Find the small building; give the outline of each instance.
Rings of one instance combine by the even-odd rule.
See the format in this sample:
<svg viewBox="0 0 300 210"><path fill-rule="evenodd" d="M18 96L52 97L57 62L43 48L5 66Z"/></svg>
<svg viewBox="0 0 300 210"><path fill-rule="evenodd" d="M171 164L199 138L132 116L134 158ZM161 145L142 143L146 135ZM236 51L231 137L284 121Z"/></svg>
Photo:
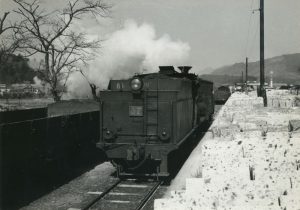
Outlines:
<svg viewBox="0 0 300 210"><path fill-rule="evenodd" d="M6 89L6 84L0 84L0 93L5 91Z"/></svg>
<svg viewBox="0 0 300 210"><path fill-rule="evenodd" d="M10 87L9 89L8 86L5 84L0 84L0 96L1 96L5 95L3 94L10 91Z"/></svg>
<svg viewBox="0 0 300 210"><path fill-rule="evenodd" d="M254 81L248 81L247 84L248 86L253 87L254 90L257 90L260 85L260 82ZM265 82L264 86L267 87L269 84Z"/></svg>
<svg viewBox="0 0 300 210"><path fill-rule="evenodd" d="M16 83L11 85L10 88L9 94L13 97L21 97L36 96L44 93L40 90L36 85L28 83Z"/></svg>

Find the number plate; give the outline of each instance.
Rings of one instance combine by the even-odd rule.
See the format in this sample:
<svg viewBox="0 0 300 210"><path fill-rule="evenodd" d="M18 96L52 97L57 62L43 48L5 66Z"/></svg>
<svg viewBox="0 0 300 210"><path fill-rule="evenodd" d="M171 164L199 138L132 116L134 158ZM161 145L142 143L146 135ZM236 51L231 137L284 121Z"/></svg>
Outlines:
<svg viewBox="0 0 300 210"><path fill-rule="evenodd" d="M142 117L143 115L143 106L129 106L129 116Z"/></svg>

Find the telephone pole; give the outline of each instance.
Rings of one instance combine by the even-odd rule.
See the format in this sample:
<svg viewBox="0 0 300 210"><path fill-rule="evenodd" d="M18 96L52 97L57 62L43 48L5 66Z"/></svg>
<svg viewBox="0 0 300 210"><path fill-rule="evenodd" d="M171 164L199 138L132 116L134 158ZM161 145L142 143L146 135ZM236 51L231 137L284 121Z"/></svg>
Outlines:
<svg viewBox="0 0 300 210"><path fill-rule="evenodd" d="M259 96L263 97L264 106L266 107L267 105L267 100L266 91L264 86L265 82L264 64L264 0L260 0L260 85Z"/></svg>
<svg viewBox="0 0 300 210"><path fill-rule="evenodd" d="M244 84L244 72L242 70L241 74L242 73L241 79L241 83ZM244 86L244 85L243 84L243 86Z"/></svg>
<svg viewBox="0 0 300 210"><path fill-rule="evenodd" d="M246 94L248 94L248 57L246 57L246 68L245 72L246 76L245 75L245 80Z"/></svg>

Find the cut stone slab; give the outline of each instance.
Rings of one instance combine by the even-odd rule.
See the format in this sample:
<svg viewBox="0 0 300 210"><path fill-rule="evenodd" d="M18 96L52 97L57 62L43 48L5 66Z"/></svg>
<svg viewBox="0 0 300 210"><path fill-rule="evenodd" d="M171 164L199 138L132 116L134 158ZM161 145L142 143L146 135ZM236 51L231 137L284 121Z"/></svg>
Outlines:
<svg viewBox="0 0 300 210"><path fill-rule="evenodd" d="M268 107L263 107L262 98L257 98L252 92L247 95L240 93L234 93L220 110L209 130L210 131L203 139L186 162L171 186L171 194L169 198L155 200L155 209L169 210L174 209L273 209L287 210L291 209L300 210L300 135L298 123L300 119L300 107L294 106L295 96L285 91L268 91ZM182 188L182 180L186 181ZM181 188L176 191L176 185Z"/></svg>
<svg viewBox="0 0 300 210"><path fill-rule="evenodd" d="M297 131L299 131L300 133L300 120L291 120L290 119L288 128L290 132Z"/></svg>

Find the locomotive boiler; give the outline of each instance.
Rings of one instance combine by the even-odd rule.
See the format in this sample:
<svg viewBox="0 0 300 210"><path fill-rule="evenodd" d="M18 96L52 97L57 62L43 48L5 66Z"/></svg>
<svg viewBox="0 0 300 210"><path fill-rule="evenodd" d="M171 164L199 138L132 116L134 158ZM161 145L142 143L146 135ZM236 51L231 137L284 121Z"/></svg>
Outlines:
<svg viewBox="0 0 300 210"><path fill-rule="evenodd" d="M213 83L200 79L197 75L189 73L191 66L184 66L178 67L180 72L175 71L174 66L160 66L158 73L142 74L136 75L131 78L123 80L110 80L107 90L100 91L100 140L97 144L98 147L104 150L108 158L117 168L118 175L135 174L162 176L169 176L173 164L176 158L180 157L180 147L191 139L199 129L210 120L214 110L213 87Z"/></svg>

